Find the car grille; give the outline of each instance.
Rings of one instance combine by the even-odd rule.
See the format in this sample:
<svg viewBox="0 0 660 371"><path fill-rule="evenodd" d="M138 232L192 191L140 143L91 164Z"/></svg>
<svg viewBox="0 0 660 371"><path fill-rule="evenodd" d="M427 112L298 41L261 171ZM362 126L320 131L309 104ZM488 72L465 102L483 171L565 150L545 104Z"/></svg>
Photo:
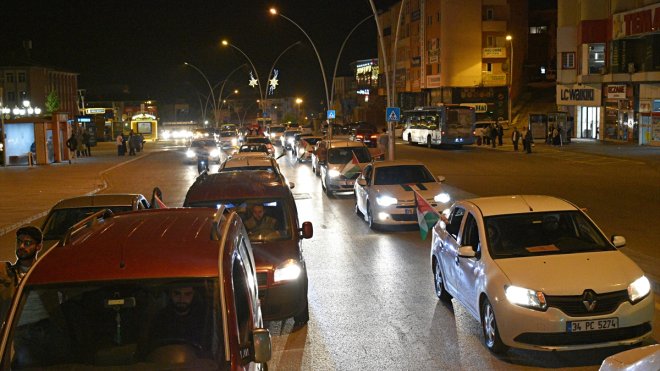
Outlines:
<svg viewBox="0 0 660 371"><path fill-rule="evenodd" d="M645 323L636 326L630 327L598 331L591 331L571 333L524 333L517 336L514 340L521 343L543 346L563 346L578 345L593 344L624 340L636 338L642 336L651 331L651 327L650 323Z"/></svg>
<svg viewBox="0 0 660 371"><path fill-rule="evenodd" d="M417 216L416 214L391 214L391 216L392 220L400 222L407 221L405 222L412 221L418 221Z"/></svg>
<svg viewBox="0 0 660 371"><path fill-rule="evenodd" d="M602 315L614 312L621 304L628 301L628 292L625 290L601 294L597 294L592 292L591 301L596 301L593 310L589 311L584 303L586 294L573 296L546 296L546 300L549 307L555 307L568 315L577 317L584 316Z"/></svg>

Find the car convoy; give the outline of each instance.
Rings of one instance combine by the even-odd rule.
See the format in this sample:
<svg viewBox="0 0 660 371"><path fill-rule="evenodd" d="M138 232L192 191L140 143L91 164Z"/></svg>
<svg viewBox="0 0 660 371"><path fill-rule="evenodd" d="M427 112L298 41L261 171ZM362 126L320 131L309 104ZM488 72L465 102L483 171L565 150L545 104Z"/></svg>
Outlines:
<svg viewBox="0 0 660 371"><path fill-rule="evenodd" d="M261 136L232 137L224 144L207 139L186 151L186 159L195 158L202 147L231 151L222 162L217 173L202 172L188 190L182 209L150 210L150 203L141 195L95 195L60 201L49 213L42 230L50 248L21 282L2 333L2 364L36 368L45 364L17 350L21 345L15 328L32 309L30 296L60 295L58 309L69 330L55 335L64 342L41 354L49 365L116 366L130 368L140 364L180 362L191 368L224 365L236 370L266 363L270 357L270 336L262 322L293 317L296 329L309 321L308 276L301 243L314 235L311 222L299 222L297 208L291 190L295 185L286 181L280 170L270 139L301 162L309 161L327 197L346 193L355 198L355 212L374 229L420 223L420 202L426 202L439 221L432 228L430 271L437 297L445 302L455 298L481 325L485 347L496 354L512 348L558 351L638 344L651 335L655 302L649 281L635 263L617 250L626 244L622 235L608 239L582 209L567 201L550 196L518 195L455 200L443 189L444 176L433 175L423 163L411 160L375 161L364 137L332 139L274 125ZM146 335L171 290L184 286L202 297L207 323L216 323L202 339L148 339ZM56 270L67 259L71 259L76 258L95 268L84 272ZM179 248L184 245L195 250L195 255ZM110 232L114 239L102 238Z"/></svg>

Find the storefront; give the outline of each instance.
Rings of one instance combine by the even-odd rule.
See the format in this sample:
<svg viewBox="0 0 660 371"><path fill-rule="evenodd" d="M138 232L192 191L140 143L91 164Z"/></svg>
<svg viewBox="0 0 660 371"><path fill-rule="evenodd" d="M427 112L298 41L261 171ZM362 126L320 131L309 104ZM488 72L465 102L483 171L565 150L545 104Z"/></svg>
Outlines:
<svg viewBox="0 0 660 371"><path fill-rule="evenodd" d="M567 113L567 116L575 116L574 129L571 133L573 137L585 139L602 139L600 130L601 122L601 90L599 86L594 86L582 84L577 85L557 85L556 101L559 108Z"/></svg>
<svg viewBox="0 0 660 371"><path fill-rule="evenodd" d="M640 99L639 108L638 129L639 133L638 138L638 144L643 145L649 145L660 146L660 84L640 84Z"/></svg>

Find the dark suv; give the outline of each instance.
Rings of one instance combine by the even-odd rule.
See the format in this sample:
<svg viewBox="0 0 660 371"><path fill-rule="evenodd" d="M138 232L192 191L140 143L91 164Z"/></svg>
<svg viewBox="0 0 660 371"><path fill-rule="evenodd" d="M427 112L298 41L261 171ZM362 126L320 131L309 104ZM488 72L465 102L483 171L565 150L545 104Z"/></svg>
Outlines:
<svg viewBox="0 0 660 371"><path fill-rule="evenodd" d="M308 281L305 261L302 252L302 240L313 237L313 228L311 222L305 222L299 227L297 208L289 186L283 183L278 175L264 170L224 172L203 175L197 178L188 190L183 207L216 207L223 205L239 214L242 218L248 232L254 251L262 312L265 320L283 320L293 316L297 327L304 324L309 320L308 303Z"/></svg>

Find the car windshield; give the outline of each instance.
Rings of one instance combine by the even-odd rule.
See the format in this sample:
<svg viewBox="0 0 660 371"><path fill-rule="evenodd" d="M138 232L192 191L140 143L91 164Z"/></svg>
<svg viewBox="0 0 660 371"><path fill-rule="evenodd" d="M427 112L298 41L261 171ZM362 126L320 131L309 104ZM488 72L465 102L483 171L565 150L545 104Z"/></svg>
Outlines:
<svg viewBox="0 0 660 371"><path fill-rule="evenodd" d="M108 368L117 369L224 369L227 365L219 364L224 358L222 321L220 317L219 290L217 279L200 278L196 279L169 279L112 281L26 286L20 298L13 330L9 334L6 358L11 357L11 369L55 369L59 370Z"/></svg>
<svg viewBox="0 0 660 371"><path fill-rule="evenodd" d="M208 207L217 208L222 204L228 209L235 210L241 217L248 233L251 242L258 242L280 240L287 240L292 238L292 232L287 203L282 199L229 199L231 200L203 201L190 204L191 207Z"/></svg>
<svg viewBox="0 0 660 371"><path fill-rule="evenodd" d="M280 133L284 132L287 129L284 127L271 127L269 131L271 132L275 132Z"/></svg>
<svg viewBox="0 0 660 371"><path fill-rule="evenodd" d="M436 182L433 176L424 165L400 165L398 166L393 166L379 167L375 168L374 181L374 185L389 185L400 184L421 183Z"/></svg>
<svg viewBox="0 0 660 371"><path fill-rule="evenodd" d="M54 240L61 239L70 227L94 213L103 209L109 209L114 213L124 212L132 210L132 205L126 205L122 206L100 206L75 208L57 209L52 212L46 221L43 228L44 240Z"/></svg>
<svg viewBox="0 0 660 371"><path fill-rule="evenodd" d="M371 161L371 156L368 149L365 147L343 147L339 148L331 148L328 152L328 159L329 163L334 164L345 164L352 160L354 154L357 158L360 163L367 163Z"/></svg>
<svg viewBox="0 0 660 371"><path fill-rule="evenodd" d="M247 145L242 145L239 150L239 152L268 152L268 148L263 144L245 144Z"/></svg>
<svg viewBox="0 0 660 371"><path fill-rule="evenodd" d="M232 131L228 131L224 132L221 132L220 135L222 137L235 137L236 135L236 133Z"/></svg>
<svg viewBox="0 0 660 371"><path fill-rule="evenodd" d="M196 140L198 141L194 141L191 143L191 147L196 148L201 148L209 146L215 146L215 141L213 140Z"/></svg>
<svg viewBox="0 0 660 371"><path fill-rule="evenodd" d="M593 251L607 251L615 249L591 221L578 211L559 211L553 212L517 214L494 216L485 218L484 223L488 234L487 239L489 252L493 258L501 258L575 253Z"/></svg>

